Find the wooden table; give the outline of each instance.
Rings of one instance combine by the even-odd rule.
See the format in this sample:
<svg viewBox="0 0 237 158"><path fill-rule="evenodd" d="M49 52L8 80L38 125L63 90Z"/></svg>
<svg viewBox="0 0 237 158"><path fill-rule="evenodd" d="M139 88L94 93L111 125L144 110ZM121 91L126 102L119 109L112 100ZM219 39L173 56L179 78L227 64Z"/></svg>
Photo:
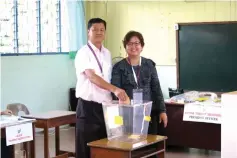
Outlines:
<svg viewBox="0 0 237 158"><path fill-rule="evenodd" d="M221 125L219 124L206 123L198 122L191 122L183 121L184 104L173 103L165 102L166 106L168 119L168 125L164 130L165 135L169 138L167 141L167 145L170 146L177 146L184 147L195 148L220 151L221 149Z"/></svg>
<svg viewBox="0 0 237 158"><path fill-rule="evenodd" d="M110 142L107 138L95 141L88 143L88 145L90 149L91 158L143 158L158 154L159 158L164 158L165 156L165 142L167 138L167 137L163 136L153 135L148 135L147 137L140 141L135 143L127 142L123 142L119 140L110 140Z"/></svg>
<svg viewBox="0 0 237 158"><path fill-rule="evenodd" d="M23 148L26 152L26 158L31 158L35 158L35 135L34 120L28 120L30 121L22 122L18 122L18 121L7 124L0 127L1 129L1 138L6 138L6 128L12 126L28 123L32 123L32 127L33 139L32 141L29 141L30 145L31 146L27 146L27 143L29 142L23 142ZM8 146L12 149L10 149L11 151L11 158L15 158L15 149L14 145L12 145ZM30 157L29 156L28 154L30 153ZM29 148L30 147L30 150Z"/></svg>
<svg viewBox="0 0 237 158"><path fill-rule="evenodd" d="M68 111L62 111L59 110L55 111L51 111L44 113L39 114L25 115L21 117L27 118L31 118L36 119L35 127L38 128L43 128L44 130L44 158L49 158L50 154L49 153L49 132L49 128L55 127L55 146L56 156L61 154L68 153L69 156L75 156L75 152L64 151L60 150L60 132L59 127L63 125L74 123L76 123L76 112Z"/></svg>

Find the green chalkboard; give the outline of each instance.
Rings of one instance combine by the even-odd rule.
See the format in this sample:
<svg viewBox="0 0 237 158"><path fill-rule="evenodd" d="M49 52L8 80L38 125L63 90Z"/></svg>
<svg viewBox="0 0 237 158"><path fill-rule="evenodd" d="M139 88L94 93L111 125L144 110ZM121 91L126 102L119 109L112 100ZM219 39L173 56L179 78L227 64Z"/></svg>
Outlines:
<svg viewBox="0 0 237 158"><path fill-rule="evenodd" d="M177 37L177 75L178 79L177 83L179 88L186 90L208 91L219 92L227 92L237 90L237 22L221 22L219 23L198 23L182 24L178 24Z"/></svg>

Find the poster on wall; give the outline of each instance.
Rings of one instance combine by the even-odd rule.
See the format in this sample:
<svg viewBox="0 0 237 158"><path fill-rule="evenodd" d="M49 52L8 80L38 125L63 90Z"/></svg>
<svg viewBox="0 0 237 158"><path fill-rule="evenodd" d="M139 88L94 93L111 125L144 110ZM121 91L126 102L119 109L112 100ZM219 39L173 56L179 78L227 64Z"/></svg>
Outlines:
<svg viewBox="0 0 237 158"><path fill-rule="evenodd" d="M208 123L221 124L221 104L209 103L189 103L184 105L183 121L200 122Z"/></svg>

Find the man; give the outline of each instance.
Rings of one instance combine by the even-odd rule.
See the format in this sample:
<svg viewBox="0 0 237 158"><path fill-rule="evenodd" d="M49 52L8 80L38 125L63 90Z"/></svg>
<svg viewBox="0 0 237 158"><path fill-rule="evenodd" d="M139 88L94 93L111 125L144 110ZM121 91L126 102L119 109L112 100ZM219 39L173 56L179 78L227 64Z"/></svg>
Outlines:
<svg viewBox="0 0 237 158"><path fill-rule="evenodd" d="M89 148L87 147L87 143L93 141L107 137L106 133L106 129L104 119L102 106L101 102L112 101L111 92L115 94L120 100L124 102L129 99L125 91L110 84L111 72L112 66L110 53L108 49L104 48L102 43L105 37L106 26L106 22L99 18L93 18L88 21L88 41L87 45L83 46L77 53L75 60L75 64L77 79L76 92L76 96L78 99L77 112L76 135L76 158L89 158L90 156Z"/></svg>

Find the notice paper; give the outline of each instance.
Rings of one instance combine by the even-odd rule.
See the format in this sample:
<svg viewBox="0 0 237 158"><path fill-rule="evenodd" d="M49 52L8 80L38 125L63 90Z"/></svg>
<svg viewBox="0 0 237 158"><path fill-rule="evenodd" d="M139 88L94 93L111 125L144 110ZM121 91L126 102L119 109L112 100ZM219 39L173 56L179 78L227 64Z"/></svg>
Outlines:
<svg viewBox="0 0 237 158"><path fill-rule="evenodd" d="M220 124L221 124L221 104L209 103L188 103L190 104L185 104L184 107L183 121L201 122L209 123Z"/></svg>

